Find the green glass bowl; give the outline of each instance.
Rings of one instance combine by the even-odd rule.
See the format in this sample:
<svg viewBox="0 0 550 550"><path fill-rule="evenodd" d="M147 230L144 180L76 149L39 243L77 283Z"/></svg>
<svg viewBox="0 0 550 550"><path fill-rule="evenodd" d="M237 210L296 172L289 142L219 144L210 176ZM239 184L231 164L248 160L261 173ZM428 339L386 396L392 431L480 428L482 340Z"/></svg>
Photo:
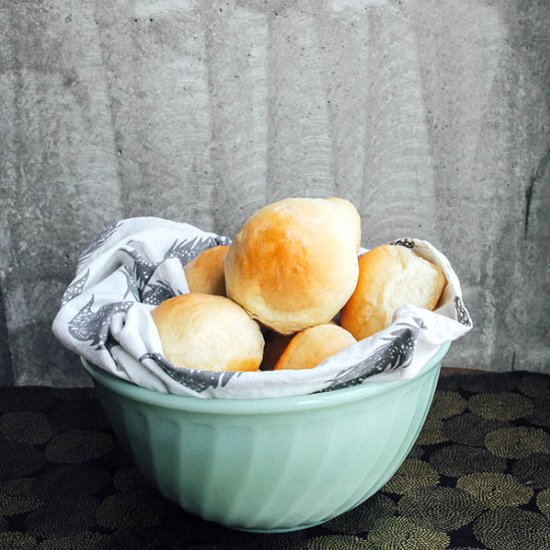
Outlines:
<svg viewBox="0 0 550 550"><path fill-rule="evenodd" d="M423 425L433 397L442 359L451 345L444 344L416 378L394 382L376 382L320 394L252 400L204 399L158 393L116 378L83 360L84 365L94 381L100 401L121 444L142 472L164 496L189 512L232 528L258 532L279 532L306 528L326 521L353 508L370 497L386 483L407 456Z"/></svg>

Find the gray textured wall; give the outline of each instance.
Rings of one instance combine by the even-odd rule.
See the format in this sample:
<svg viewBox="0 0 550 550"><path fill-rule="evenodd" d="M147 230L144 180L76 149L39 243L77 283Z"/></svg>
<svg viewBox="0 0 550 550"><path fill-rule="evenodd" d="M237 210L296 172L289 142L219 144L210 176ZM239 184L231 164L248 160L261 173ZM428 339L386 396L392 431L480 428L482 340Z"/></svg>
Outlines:
<svg viewBox="0 0 550 550"><path fill-rule="evenodd" d="M550 3L546 0L331 0L321 1L243 0L236 2L185 0L45 0L0 2L0 383L72 385L88 381L74 356L63 350L50 333L50 324L65 285L69 282L78 251L107 224L130 215L158 215L231 235L247 215L263 204L290 195L339 195L351 199L362 213L364 244L371 246L402 235L428 238L447 253L459 273L477 329L453 348L446 365L499 370L550 370L550 219L550 87Z"/></svg>

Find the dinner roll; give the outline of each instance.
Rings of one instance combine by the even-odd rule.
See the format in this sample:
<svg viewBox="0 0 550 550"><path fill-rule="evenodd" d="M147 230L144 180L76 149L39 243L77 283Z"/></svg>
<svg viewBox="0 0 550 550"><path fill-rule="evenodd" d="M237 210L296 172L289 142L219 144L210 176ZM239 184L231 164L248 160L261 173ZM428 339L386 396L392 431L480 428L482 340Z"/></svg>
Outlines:
<svg viewBox="0 0 550 550"><path fill-rule="evenodd" d="M242 308L227 298L197 293L189 293L166 300L151 312L157 328L165 357L176 367L217 371L256 371L262 360L264 341L258 324L248 316Z"/></svg>
<svg viewBox="0 0 550 550"><path fill-rule="evenodd" d="M332 197L327 199L340 208L343 214L352 228L353 233L355 237L356 251L359 251L361 240L361 219L359 213L353 204L348 200L336 197Z"/></svg>
<svg viewBox="0 0 550 550"><path fill-rule="evenodd" d="M334 324L322 324L302 331L295 335L290 342L279 359L273 370L288 369L309 369L315 367L327 358L348 347L356 342L355 338L346 330Z"/></svg>
<svg viewBox="0 0 550 550"><path fill-rule="evenodd" d="M206 250L198 255L186 265L184 269L188 285L190 292L195 292L214 295L225 296L224 262L229 246L225 245L219 245Z"/></svg>
<svg viewBox="0 0 550 550"><path fill-rule="evenodd" d="M359 278L356 289L341 313L341 325L355 336L358 341L385 328L390 325L396 309L407 304L433 310L438 302L446 283L446 279L440 268L421 257L407 247L388 245L384 245L373 249L359 258Z"/></svg>
<svg viewBox="0 0 550 550"><path fill-rule="evenodd" d="M358 264L356 254L356 234L342 207L327 199L289 198L269 205L259 210L247 220L236 236L225 259L225 278L228 297L241 305L251 316L279 333L289 334L330 321L350 297L356 284L358 275Z"/></svg>

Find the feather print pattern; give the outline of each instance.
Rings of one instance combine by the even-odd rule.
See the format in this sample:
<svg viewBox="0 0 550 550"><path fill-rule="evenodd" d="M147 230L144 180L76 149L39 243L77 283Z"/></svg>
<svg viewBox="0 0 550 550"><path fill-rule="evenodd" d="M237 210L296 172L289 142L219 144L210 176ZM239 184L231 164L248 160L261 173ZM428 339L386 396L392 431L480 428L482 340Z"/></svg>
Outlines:
<svg viewBox="0 0 550 550"><path fill-rule="evenodd" d="M396 325L396 329L390 333L393 338L386 338L387 343L379 347L364 360L336 374L331 382L322 392L349 387L360 384L368 377L389 370L394 370L398 368L406 368L410 363L412 359L419 333L419 327L404 323L400 323Z"/></svg>
<svg viewBox="0 0 550 550"><path fill-rule="evenodd" d="M206 389L226 386L233 377L239 374L239 372L233 371L212 371L191 369L179 368L175 368L163 355L154 353L148 353L140 357L140 362L151 358L165 372L173 379L177 382L198 393L204 392Z"/></svg>
<svg viewBox="0 0 550 550"><path fill-rule="evenodd" d="M95 298L93 294L88 302L69 323L68 331L77 340L90 343L89 345L98 349L104 346L109 334L109 326L111 319L116 313L123 312L127 312L134 303L130 301L107 304L102 306L95 312L92 308Z"/></svg>

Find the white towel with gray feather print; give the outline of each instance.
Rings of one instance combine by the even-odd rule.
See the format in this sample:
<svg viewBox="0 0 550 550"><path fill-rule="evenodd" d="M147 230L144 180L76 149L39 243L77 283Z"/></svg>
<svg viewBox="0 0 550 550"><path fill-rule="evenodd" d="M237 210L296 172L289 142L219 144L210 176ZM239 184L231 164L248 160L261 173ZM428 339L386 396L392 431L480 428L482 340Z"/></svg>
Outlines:
<svg viewBox="0 0 550 550"><path fill-rule="evenodd" d="M458 339L471 329L472 322L463 302L459 281L447 258L426 241L414 239L400 239L391 244L405 246L440 266L446 275L448 283L438 309L433 312L409 305L396 311L392 326L347 348L327 359L314 369L246 372L218 372L176 368L164 357L159 336L150 313L160 302L173 296L189 292L183 266L201 252L213 246L231 243L227 238L203 231L191 225L150 217L123 220L107 228L80 256L75 277L64 293L60 309L53 323L53 330L57 338L68 348L95 365L118 377L143 387L161 392L206 398L257 398L302 395L344 388L373 381L394 381L417 376L444 343Z"/></svg>

